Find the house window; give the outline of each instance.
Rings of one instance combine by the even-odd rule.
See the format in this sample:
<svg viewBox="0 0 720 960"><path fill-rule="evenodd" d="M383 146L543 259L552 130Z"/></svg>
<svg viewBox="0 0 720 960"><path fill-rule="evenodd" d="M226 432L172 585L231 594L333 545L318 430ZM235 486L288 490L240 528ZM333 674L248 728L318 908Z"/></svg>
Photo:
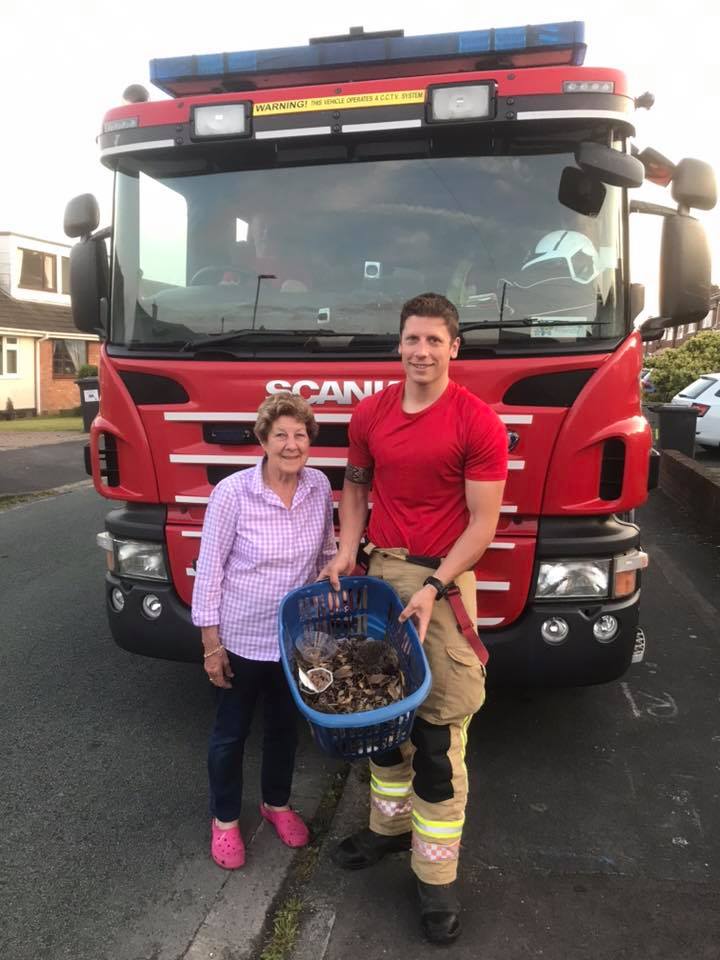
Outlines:
<svg viewBox="0 0 720 960"><path fill-rule="evenodd" d="M69 257L61 257L61 292L64 294L70 294L70 262Z"/></svg>
<svg viewBox="0 0 720 960"><path fill-rule="evenodd" d="M0 339L0 376L17 376L18 370L18 341L16 337L4 337Z"/></svg>
<svg viewBox="0 0 720 960"><path fill-rule="evenodd" d="M55 255L21 248L22 259L19 286L26 289L49 291L57 291L57 259Z"/></svg>
<svg viewBox="0 0 720 960"><path fill-rule="evenodd" d="M76 340L53 340L53 378L60 378L76 377L79 367L87 363L88 347L86 341Z"/></svg>

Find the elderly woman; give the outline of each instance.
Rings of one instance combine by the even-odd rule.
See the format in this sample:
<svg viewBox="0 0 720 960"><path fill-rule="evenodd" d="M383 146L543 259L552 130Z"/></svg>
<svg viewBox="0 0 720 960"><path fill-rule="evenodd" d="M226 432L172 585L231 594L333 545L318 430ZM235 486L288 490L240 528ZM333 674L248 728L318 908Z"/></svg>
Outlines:
<svg viewBox="0 0 720 960"><path fill-rule="evenodd" d="M326 475L306 466L311 442L319 431L308 402L287 392L266 398L258 410L254 432L266 455L257 466L234 474L218 483L212 494L205 517L192 604L192 621L202 629L205 672L219 691L217 714L209 745L208 760L211 814L211 856L220 867L233 870L245 864L245 849L239 826L243 781L243 753L258 695L264 699L264 729L261 778L262 800L260 811L286 845L299 848L308 842L308 828L289 805L297 741L296 710L280 664L277 616L280 601L289 590L314 581L335 550L332 494Z"/></svg>

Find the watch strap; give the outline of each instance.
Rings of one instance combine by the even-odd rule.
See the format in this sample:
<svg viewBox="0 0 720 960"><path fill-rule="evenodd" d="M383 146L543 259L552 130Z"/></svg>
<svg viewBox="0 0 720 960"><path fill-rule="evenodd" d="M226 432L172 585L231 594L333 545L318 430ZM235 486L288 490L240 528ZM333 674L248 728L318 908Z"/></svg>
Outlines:
<svg viewBox="0 0 720 960"><path fill-rule="evenodd" d="M423 581L423 586L430 585L436 590L437 600L447 595L447 586L440 581L437 577L429 576Z"/></svg>

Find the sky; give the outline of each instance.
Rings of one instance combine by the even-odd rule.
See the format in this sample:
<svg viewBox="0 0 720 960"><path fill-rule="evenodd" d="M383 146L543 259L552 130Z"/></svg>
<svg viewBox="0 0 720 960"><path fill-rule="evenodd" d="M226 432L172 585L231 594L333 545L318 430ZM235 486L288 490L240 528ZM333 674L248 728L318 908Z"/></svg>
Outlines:
<svg viewBox="0 0 720 960"><path fill-rule="evenodd" d="M585 19L588 49L585 64L624 69L633 96L650 89L657 101L651 111L638 112L636 144L653 147L675 161L690 155L710 162L720 176L720 15L703 12L711 5L693 0L682 2L609 1L589 6L568 2L507 0L496 14L475 0L444 0L436 4L405 0L332 0L247 4L217 0L163 2L159 0L125 0L115 3L75 0L63 4L46 0L4 0L0 7L0 88L3 92L2 143L0 150L0 229L65 243L62 221L65 204L74 195L91 191L99 198L102 224L110 222L112 177L99 163L96 139L105 111L122 103L122 93L129 83L144 83L155 100L166 96L149 85L148 64L151 58L306 44L308 37L346 33L350 26L363 25L367 31L400 28L410 35L577 19ZM651 299L656 285L659 220L633 216L633 279L647 283ZM714 278L720 278L720 211L700 215L714 251ZM669 192L648 185L635 195L657 203L670 202Z"/></svg>

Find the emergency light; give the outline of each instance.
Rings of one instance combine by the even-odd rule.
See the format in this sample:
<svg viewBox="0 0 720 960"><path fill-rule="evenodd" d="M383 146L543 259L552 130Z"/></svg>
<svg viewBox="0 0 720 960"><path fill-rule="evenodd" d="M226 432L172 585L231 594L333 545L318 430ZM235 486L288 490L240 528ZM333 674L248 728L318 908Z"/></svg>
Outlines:
<svg viewBox="0 0 720 960"><path fill-rule="evenodd" d="M371 67L375 64L383 64L382 76L407 76L427 72L427 62L439 61L448 72L462 63L466 70L497 66L508 68L529 66L582 65L585 56L584 24L578 21L566 22L411 37L399 35L400 31L369 35L355 33L343 38L314 41L307 46L158 59L150 61L150 79L155 86L174 97L211 92L234 92L284 83L289 85L337 79L343 68Z"/></svg>

